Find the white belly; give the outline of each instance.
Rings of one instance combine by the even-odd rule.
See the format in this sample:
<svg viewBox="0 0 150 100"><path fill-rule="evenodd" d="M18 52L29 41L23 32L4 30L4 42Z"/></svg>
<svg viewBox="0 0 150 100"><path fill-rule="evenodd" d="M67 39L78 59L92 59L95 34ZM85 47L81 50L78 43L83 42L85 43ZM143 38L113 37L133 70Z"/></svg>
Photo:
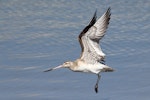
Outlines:
<svg viewBox="0 0 150 100"><path fill-rule="evenodd" d="M97 74L101 72L105 65L99 63L93 64L87 64L81 63L83 64L79 64L81 65L77 67L76 71L84 72L88 72Z"/></svg>

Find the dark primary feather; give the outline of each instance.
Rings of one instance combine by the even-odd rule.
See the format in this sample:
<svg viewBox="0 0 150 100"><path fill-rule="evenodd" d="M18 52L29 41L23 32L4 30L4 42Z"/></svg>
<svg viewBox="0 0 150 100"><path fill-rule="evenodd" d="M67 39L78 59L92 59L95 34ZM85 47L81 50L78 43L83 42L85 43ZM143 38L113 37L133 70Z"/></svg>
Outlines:
<svg viewBox="0 0 150 100"><path fill-rule="evenodd" d="M81 38L89 29L90 28L95 24L97 16L96 17L97 10L96 10L91 21L90 22L88 26L86 26L80 34L79 37L80 40Z"/></svg>
<svg viewBox="0 0 150 100"><path fill-rule="evenodd" d="M82 52L83 50L83 46L81 38L91 27L95 24L97 16L96 17L97 10L96 10L91 21L90 21L89 25L85 27L81 33L80 32L78 39L79 37L79 41L81 46Z"/></svg>
<svg viewBox="0 0 150 100"><path fill-rule="evenodd" d="M86 26L80 34L79 37L79 41L81 46L82 52L80 58L89 63L93 63L102 61L103 59L104 61L105 55L102 51L100 46L99 45L99 40L104 36L109 23L111 13L110 12L110 6L105 13L97 20L96 19L96 12L95 12L93 17L88 26Z"/></svg>

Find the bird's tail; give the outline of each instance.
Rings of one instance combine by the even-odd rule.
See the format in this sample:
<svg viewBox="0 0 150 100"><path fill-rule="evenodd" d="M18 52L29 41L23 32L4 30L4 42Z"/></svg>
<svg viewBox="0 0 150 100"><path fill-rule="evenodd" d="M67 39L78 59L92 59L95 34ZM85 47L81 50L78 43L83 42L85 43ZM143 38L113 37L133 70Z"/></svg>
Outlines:
<svg viewBox="0 0 150 100"><path fill-rule="evenodd" d="M106 66L101 70L104 72L111 72L116 71L114 69L108 66Z"/></svg>

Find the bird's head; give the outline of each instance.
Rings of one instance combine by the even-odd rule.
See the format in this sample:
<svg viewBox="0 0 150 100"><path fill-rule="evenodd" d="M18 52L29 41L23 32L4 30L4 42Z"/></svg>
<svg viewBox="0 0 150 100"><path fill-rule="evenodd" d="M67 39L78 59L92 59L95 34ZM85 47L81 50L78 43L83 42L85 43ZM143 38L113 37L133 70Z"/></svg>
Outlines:
<svg viewBox="0 0 150 100"><path fill-rule="evenodd" d="M62 65L64 68L68 68L72 66L73 64L73 62L69 61L64 62Z"/></svg>

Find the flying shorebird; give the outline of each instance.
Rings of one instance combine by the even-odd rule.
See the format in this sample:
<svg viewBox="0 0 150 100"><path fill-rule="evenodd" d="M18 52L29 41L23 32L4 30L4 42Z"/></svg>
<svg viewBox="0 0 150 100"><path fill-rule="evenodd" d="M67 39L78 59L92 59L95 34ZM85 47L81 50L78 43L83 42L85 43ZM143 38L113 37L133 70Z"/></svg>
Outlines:
<svg viewBox="0 0 150 100"><path fill-rule="evenodd" d="M72 62L73 61L68 61L63 63L63 64L53 68L43 71L46 72L61 68L68 68L73 71L76 72L87 72L96 74L98 76L97 81L95 85L95 91L97 94L98 90L98 84L101 77L100 74L100 72L110 72L115 71L112 68L104 64L104 61L105 55L102 51L100 45L99 47L99 42L105 34L106 30L108 26L111 14L110 11L110 6L107 11L96 21L97 16L96 15L96 10L93 17L88 26L85 27L78 37L80 45L82 50L80 58Z"/></svg>

